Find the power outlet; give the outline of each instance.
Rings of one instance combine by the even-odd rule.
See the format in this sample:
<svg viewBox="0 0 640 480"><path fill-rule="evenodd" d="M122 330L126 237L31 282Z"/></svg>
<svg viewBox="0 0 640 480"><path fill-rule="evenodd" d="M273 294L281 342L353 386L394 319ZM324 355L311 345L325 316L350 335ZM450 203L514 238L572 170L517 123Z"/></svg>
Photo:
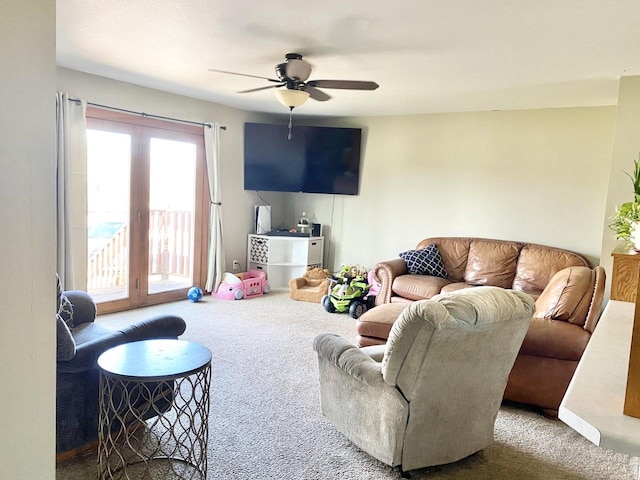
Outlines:
<svg viewBox="0 0 640 480"><path fill-rule="evenodd" d="M239 262L238 260L234 260L233 263L233 270L238 270L240 267Z"/></svg>

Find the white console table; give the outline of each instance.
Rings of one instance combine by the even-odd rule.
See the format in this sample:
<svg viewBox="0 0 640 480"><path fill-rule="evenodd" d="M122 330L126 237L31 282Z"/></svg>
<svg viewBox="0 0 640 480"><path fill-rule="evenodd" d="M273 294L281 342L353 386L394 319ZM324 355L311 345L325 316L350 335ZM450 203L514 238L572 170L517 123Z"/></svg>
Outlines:
<svg viewBox="0 0 640 480"><path fill-rule="evenodd" d="M559 408L558 417L564 422L596 445L633 456L640 456L640 419L623 414L634 315L635 303L610 300L606 307L580 361L577 369Z"/></svg>
<svg viewBox="0 0 640 480"><path fill-rule="evenodd" d="M309 266L322 268L323 262L324 237L276 236L248 234L247 260L248 270L256 269L266 271L269 284L272 288L287 286L290 279L302 276Z"/></svg>

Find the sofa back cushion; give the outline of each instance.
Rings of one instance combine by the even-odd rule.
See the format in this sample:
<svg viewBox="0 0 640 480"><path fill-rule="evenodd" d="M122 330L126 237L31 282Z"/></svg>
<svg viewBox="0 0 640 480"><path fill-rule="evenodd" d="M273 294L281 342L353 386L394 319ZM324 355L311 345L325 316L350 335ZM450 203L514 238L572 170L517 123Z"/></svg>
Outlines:
<svg viewBox="0 0 640 480"><path fill-rule="evenodd" d="M470 245L473 239L472 238L450 237L436 237L423 240L418 244L417 249L425 248L431 244L436 244L444 266L447 272L447 278L454 282L459 282L464 281L464 274L467 263Z"/></svg>
<svg viewBox="0 0 640 480"><path fill-rule="evenodd" d="M488 285L517 290L536 296L540 295L553 276L562 269L574 266L590 267L588 260L576 253L548 246L512 241L467 237L431 237L421 241L416 248L421 250L434 242L437 246L445 268L448 274L447 278L454 283L464 282L470 285ZM401 295L396 291L394 282L394 293Z"/></svg>
<svg viewBox="0 0 640 480"><path fill-rule="evenodd" d="M516 242L482 239L476 239L471 242L467 263L464 275L464 281L471 285L479 285L495 286L503 288L511 288L515 276L518 257L523 244Z"/></svg>
<svg viewBox="0 0 640 480"><path fill-rule="evenodd" d="M540 295L555 274L561 270L573 266L579 266L590 267L588 261L583 257L575 253L551 247L533 244L526 244L521 250L516 269L516 274L513 283L513 289L536 295Z"/></svg>

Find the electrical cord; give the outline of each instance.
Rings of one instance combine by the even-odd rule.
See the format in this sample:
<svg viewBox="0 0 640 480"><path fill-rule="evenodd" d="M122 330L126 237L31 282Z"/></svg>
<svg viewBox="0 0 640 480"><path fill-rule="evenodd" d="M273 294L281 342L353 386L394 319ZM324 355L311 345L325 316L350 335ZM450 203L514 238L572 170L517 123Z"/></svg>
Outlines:
<svg viewBox="0 0 640 480"><path fill-rule="evenodd" d="M256 194L264 206L266 206L268 205L266 201L264 199L260 194L261 193L257 190L256 189Z"/></svg>
<svg viewBox="0 0 640 480"><path fill-rule="evenodd" d="M331 235L329 236L333 236L333 226L334 218L335 202L336 196L337 195L333 194L331 214L330 221L330 229ZM330 237L329 239L327 249L327 262L325 262L325 264L329 265L329 260L331 257L331 250L332 242Z"/></svg>

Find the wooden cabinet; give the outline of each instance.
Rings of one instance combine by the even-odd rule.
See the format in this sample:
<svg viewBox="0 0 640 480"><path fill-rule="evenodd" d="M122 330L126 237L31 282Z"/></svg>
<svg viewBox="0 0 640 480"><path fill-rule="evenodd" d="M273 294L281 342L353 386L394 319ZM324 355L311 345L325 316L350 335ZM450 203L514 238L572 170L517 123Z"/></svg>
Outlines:
<svg viewBox="0 0 640 480"><path fill-rule="evenodd" d="M323 268L323 251L324 241L323 237L274 236L250 234L248 238L247 264L249 270L255 269L266 272L269 285L273 288L287 286L290 279L303 276L308 266Z"/></svg>
<svg viewBox="0 0 640 480"><path fill-rule="evenodd" d="M613 260L613 266L611 290L611 300L616 300L628 302L635 302L638 285L638 280L640 268L640 254L632 250L621 249L617 249L612 252Z"/></svg>

